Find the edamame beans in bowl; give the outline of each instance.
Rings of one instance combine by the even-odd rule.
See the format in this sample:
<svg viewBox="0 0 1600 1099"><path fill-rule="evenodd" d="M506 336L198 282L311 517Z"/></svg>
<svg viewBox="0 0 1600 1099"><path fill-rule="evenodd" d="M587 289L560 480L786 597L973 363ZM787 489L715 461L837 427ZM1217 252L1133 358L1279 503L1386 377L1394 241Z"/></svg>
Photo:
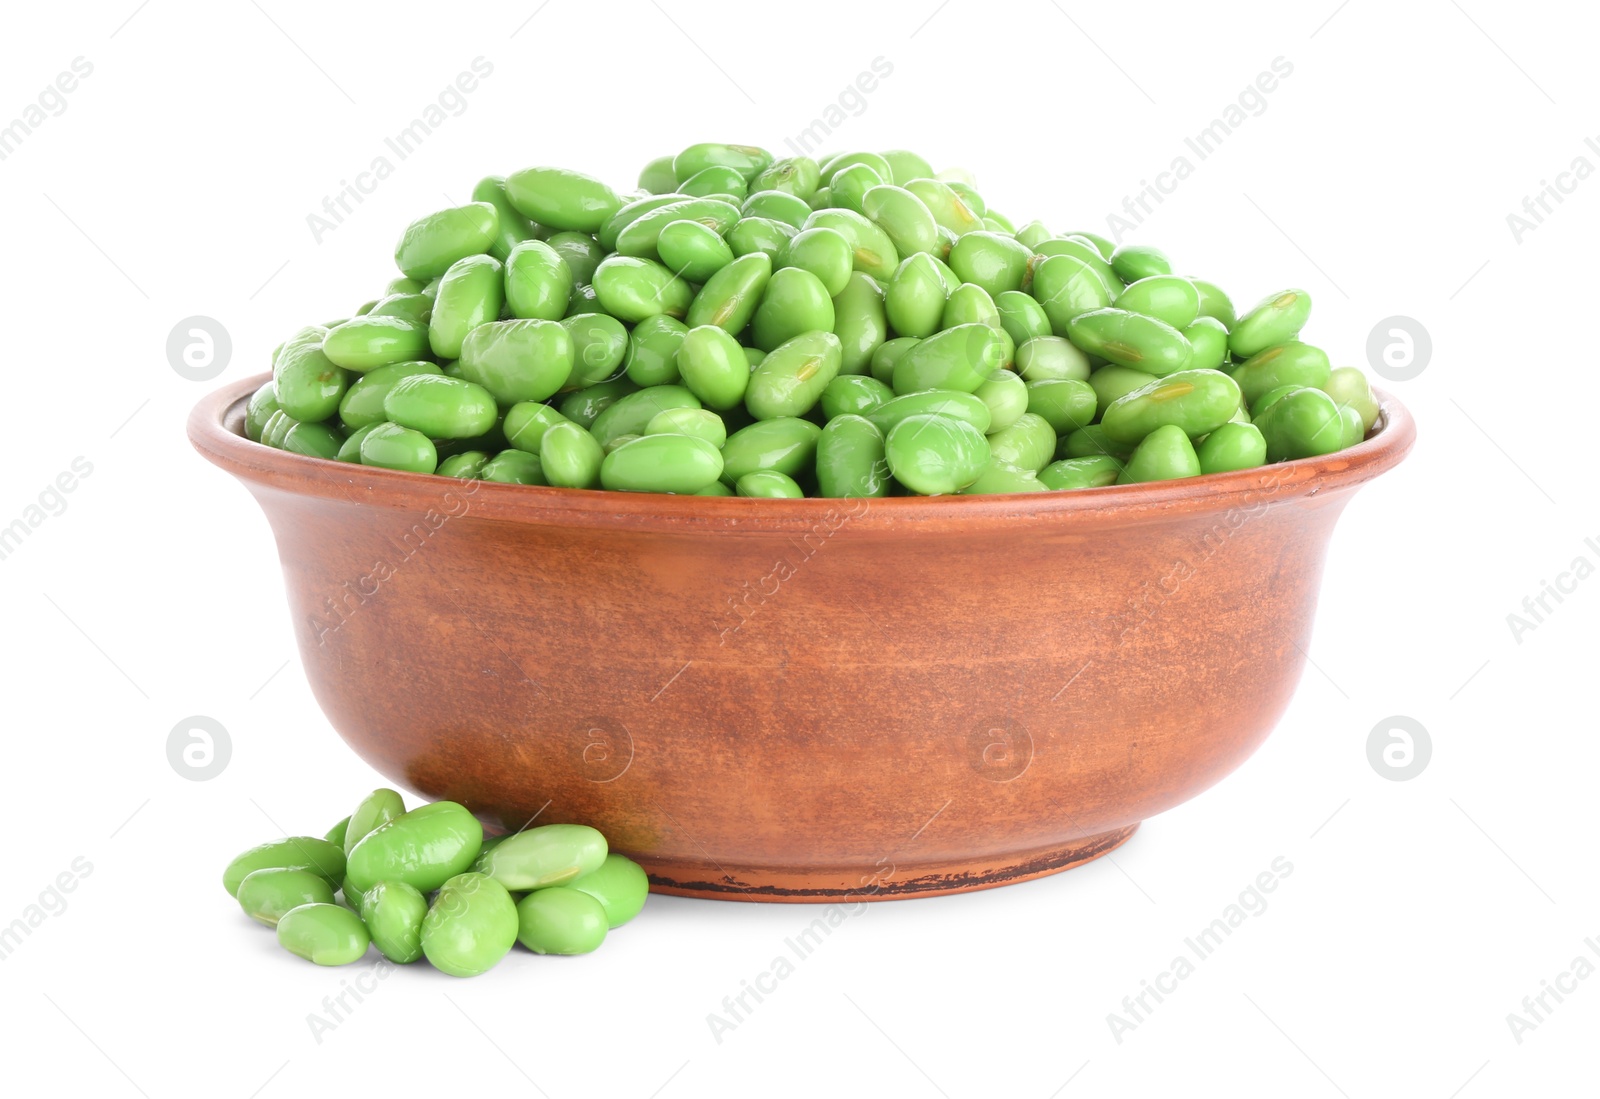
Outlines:
<svg viewBox="0 0 1600 1099"><path fill-rule="evenodd" d="M1364 376L1303 338L1313 302L1304 288L1277 289L1240 310L1223 289L1153 248L1011 219L988 205L963 171L939 172L909 151L778 158L758 147L704 142L646 164L632 192L568 168L532 167L479 180L468 204L424 214L404 229L393 253L398 276L350 316L300 327L272 353L272 378L249 399L244 429L250 440L304 455L418 473L562 488L787 498L1046 492L1180 479L1335 453L1364 439L1380 411Z"/></svg>

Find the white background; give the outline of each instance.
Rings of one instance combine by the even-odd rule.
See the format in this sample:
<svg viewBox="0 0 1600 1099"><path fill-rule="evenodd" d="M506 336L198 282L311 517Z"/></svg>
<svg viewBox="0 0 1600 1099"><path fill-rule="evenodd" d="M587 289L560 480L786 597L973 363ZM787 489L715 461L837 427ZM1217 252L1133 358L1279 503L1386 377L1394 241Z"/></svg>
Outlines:
<svg viewBox="0 0 1600 1099"><path fill-rule="evenodd" d="M1115 1096L1218 1090L1249 1096L1494 1096L1591 1093L1600 979L1586 980L1518 1043L1506 1018L1600 939L1593 800L1600 763L1592 704L1600 580L1587 580L1519 644L1505 618L1582 555L1600 564L1593 409L1598 181L1586 180L1519 242L1505 217L1582 154L1598 166L1594 19L1569 4L1179 4L925 3L451 5L131 1L12 9L0 51L0 121L17 116L80 55L94 70L0 165L7 350L0 526L18 517L79 456L93 471L0 567L5 637L5 851L0 926L20 917L76 858L93 868L0 967L0 1043L9 1080L108 1096L349 1094L378 1080L509 1094ZM395 972L319 1042L307 1023L356 971L316 969L286 955L217 888L219 869L237 850L286 831L319 833L379 780L328 728L299 672L270 532L246 492L188 449L183 417L210 386L264 370L271 346L302 324L345 314L390 279L392 242L411 217L462 200L480 176L539 162L580 167L628 188L645 159L706 138L784 147L880 56L894 69L827 141L830 148L906 147L973 170L989 203L1017 220L1096 229L1281 55L1293 74L1133 232L1247 303L1287 284L1307 287L1318 303L1307 335L1343 363L1366 365L1368 334L1383 317L1410 316L1431 334L1434 355L1417 379L1389 385L1420 422L1414 457L1354 499L1332 544L1309 666L1292 709L1259 754L1218 788L1148 824L1115 856L1049 879L975 895L876 905L847 922L720 1043L706 1022L817 913L806 908L658 899L592 957L550 960L518 951L488 977L458 982L420 966ZM305 220L479 55L494 74L319 245ZM1215 955L1118 1043L1106 1020L1281 855L1294 871ZM168 331L198 313L230 331L234 356L220 382L186 382L166 362ZM168 731L195 713L225 725L234 755L220 777L195 783L167 763ZM1427 727L1433 756L1420 777L1393 782L1368 763L1368 733L1396 713Z"/></svg>

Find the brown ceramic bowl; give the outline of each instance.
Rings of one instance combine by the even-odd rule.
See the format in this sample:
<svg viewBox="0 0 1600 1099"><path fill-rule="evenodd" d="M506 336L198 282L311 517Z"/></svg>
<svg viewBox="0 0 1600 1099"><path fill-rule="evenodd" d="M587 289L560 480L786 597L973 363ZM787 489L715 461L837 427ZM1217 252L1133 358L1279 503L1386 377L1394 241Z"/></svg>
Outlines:
<svg viewBox="0 0 1600 1099"><path fill-rule="evenodd" d="M562 820L592 823L646 868L657 891L723 899L807 901L945 894L1025 880L1091 860L1124 842L1141 822L1209 788L1250 756L1282 715L1300 678L1330 531L1356 488L1400 462L1414 442L1413 420L1390 396L1369 439L1334 456L1163 484L1026 495L857 501L676 497L465 482L304 458L250 442L241 435L243 404L262 377L229 384L197 405L187 426L194 446L253 492L275 532L306 675L329 721L366 761L415 792L465 803L495 831Z"/></svg>

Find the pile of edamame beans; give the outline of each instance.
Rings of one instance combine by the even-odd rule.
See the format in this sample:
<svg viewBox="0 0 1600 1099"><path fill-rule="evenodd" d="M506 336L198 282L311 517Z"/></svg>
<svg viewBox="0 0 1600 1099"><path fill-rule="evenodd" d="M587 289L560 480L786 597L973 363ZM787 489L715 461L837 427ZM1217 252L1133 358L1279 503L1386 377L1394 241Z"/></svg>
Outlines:
<svg viewBox="0 0 1600 1099"><path fill-rule="evenodd" d="M1035 492L1177 479L1332 453L1364 439L1380 411L1364 376L1299 338L1312 304L1302 288L1272 292L1241 314L1218 285L1178 274L1160 249L1012 221L989 207L962 171L939 172L907 150L778 159L757 147L704 143L648 163L628 194L575 171L540 166L481 180L469 204L428 214L405 229L394 254L401 275L350 318L302 328L273 353L273 378L247 402L247 436L296 453L400 470L521 484L703 495L856 497Z"/></svg>
<svg viewBox="0 0 1600 1099"><path fill-rule="evenodd" d="M554 824L530 828L508 836L486 838L477 819L457 802L439 801L406 812L400 793L378 788L323 837L297 836L266 843L240 854L226 867L222 883L248 916L275 929L282 947L319 965L346 965L362 959L373 945L391 962L405 964L423 958L452 976L476 976L495 966L518 942L536 953L572 955L595 951L609 932L637 916L648 895L648 879L641 866L609 850L602 833L584 825Z"/></svg>

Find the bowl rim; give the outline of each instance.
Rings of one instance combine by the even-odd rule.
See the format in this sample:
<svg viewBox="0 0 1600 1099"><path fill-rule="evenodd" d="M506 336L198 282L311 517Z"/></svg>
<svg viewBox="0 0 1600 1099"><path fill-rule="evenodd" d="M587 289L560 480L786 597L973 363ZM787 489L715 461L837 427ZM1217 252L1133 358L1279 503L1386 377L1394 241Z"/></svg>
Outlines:
<svg viewBox="0 0 1600 1099"><path fill-rule="evenodd" d="M269 372L238 379L209 392L190 410L187 437L203 457L252 485L353 504L422 512L470 495L472 517L518 522L660 530L715 529L755 532L814 531L818 525L847 521L855 528L958 530L993 521L1026 522L1058 517L1081 517L1109 523L1157 521L1175 516L1281 504L1297 498L1348 492L1397 465L1414 446L1416 430L1411 414L1392 394L1374 387L1380 418L1364 441L1334 454L1179 480L1066 491L957 497L807 498L797 499L710 497L514 485L384 469L295 454L250 441L242 432L244 402L271 376Z"/></svg>

